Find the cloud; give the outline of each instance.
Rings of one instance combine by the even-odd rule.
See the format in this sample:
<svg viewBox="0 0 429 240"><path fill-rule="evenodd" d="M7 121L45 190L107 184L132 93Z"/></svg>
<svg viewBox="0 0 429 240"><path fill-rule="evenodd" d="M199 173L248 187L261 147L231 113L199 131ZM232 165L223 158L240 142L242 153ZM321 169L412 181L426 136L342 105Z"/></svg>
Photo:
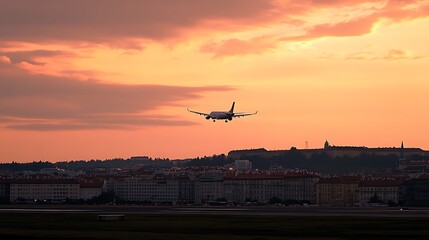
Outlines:
<svg viewBox="0 0 429 240"><path fill-rule="evenodd" d="M329 23L316 24L310 26L305 29L305 33L297 36L287 36L280 39L284 41L303 41L326 37L344 37L359 36L371 33L373 28L380 20L385 19L389 20L392 22L398 22L406 20L411 20L426 17L429 15L429 5L421 1L415 0L406 1L390 0L381 8L371 8L372 14L366 14L345 20ZM345 2L334 0L319 0L317 1L313 1L314 3L332 7L339 7ZM350 0L346 2L358 4L356 3L362 3L362 1L357 1ZM376 1L363 1L364 2L378 2Z"/></svg>
<svg viewBox="0 0 429 240"><path fill-rule="evenodd" d="M0 51L0 56L4 56L8 58L9 59L11 63L15 64L24 63L24 62L32 65L43 65L46 63L37 60L38 58L43 57L67 56L74 56L76 55L70 52L61 51L43 50L32 50L30 51Z"/></svg>
<svg viewBox="0 0 429 240"><path fill-rule="evenodd" d="M285 22L301 29L303 33L295 36L288 33L278 33L278 36L260 36L245 40L241 39L226 39L216 42L212 41L205 44L199 49L203 52L213 53L214 58L237 55L258 54L268 51L277 47L280 42L288 42L305 41L327 37L347 37L360 36L371 33L377 23L386 18L391 22L397 22L425 17L429 16L429 4L425 4L420 1L398 1L392 0L388 1L372 0L363 1L357 0L314 0L312 1L289 1L287 5L281 6L285 9L291 8L299 10L296 14L285 10L284 17ZM344 11L344 14L339 15L330 22L313 24L312 22L302 20L309 14L326 11L327 8L330 11ZM352 6L356 6L355 10L350 10ZM294 24L290 21L298 22L299 24ZM274 22L271 24L279 24Z"/></svg>
<svg viewBox="0 0 429 240"><path fill-rule="evenodd" d="M209 53L213 53L213 57L216 58L227 56L241 55L254 54L259 54L267 51L267 50L275 48L278 44L278 40L272 37L268 37L264 36L265 37L259 37L253 38L249 40L231 39L225 40L218 42L210 42L203 45L200 49L202 52Z"/></svg>
<svg viewBox="0 0 429 240"><path fill-rule="evenodd" d="M424 58L427 56L417 55L416 55L408 51L397 49L391 49L386 53L382 54L374 52L366 51L358 52L350 54L345 57L346 60L404 60L406 59L411 60L415 60Z"/></svg>
<svg viewBox="0 0 429 240"><path fill-rule="evenodd" d="M383 59L390 60L394 60L411 59L421 59L425 57L426 56L421 56L415 55L409 52L397 49L391 49L383 58Z"/></svg>
<svg viewBox="0 0 429 240"><path fill-rule="evenodd" d="M350 54L344 58L347 60L375 60L379 59L375 54L375 53L367 51L361 51L363 52L358 52Z"/></svg>
<svg viewBox="0 0 429 240"><path fill-rule="evenodd" d="M174 40L204 35L208 36L262 28L287 24L302 28L303 35L293 36L288 32L278 33L277 38L286 41L302 41L329 36L340 37L357 36L369 33L380 19L387 19L394 22L426 17L429 13L429 4L419 0L400 1L396 0L291 0L287 1L265 0L157 0L125 0L121 1L111 0L41 0L36 2L29 0L2 0L0 4L0 45L6 46L4 42L59 43L72 43L76 45L95 44L104 44L116 48L136 50L141 51L152 41ZM206 46L202 49L215 48L215 56L251 54L270 49L276 43L262 42L256 38L248 40L237 38L215 43L216 46ZM329 20L312 17L319 14L326 15L327 12L333 12ZM248 45L251 50L246 51Z"/></svg>
<svg viewBox="0 0 429 240"><path fill-rule="evenodd" d="M266 16L276 7L271 1L263 0L183 0L179 1L173 0L125 0L121 1L111 0L41 0L36 2L29 0L25 1L3 0L0 4L0 40L9 41L18 41L35 42L60 40L65 41L84 41L102 43L112 43L121 47L140 48L135 39L144 39L159 40L177 37L181 35L182 30L190 29L209 21L224 20L244 25ZM218 24L218 29L229 25Z"/></svg>
<svg viewBox="0 0 429 240"><path fill-rule="evenodd" d="M208 91L230 91L232 87L222 86L188 87L153 85L131 85L103 83L95 80L79 81L72 78L41 75L32 75L11 64L0 62L0 118L3 126L14 129L38 130L42 131L53 130L102 129L130 129L150 125L188 125L192 123L173 116L163 115L153 115L148 112L167 106L180 106L180 101L198 98Z"/></svg>
<svg viewBox="0 0 429 240"><path fill-rule="evenodd" d="M3 0L0 4L0 46L13 46L19 42L69 44L76 46L92 46L102 44L115 48L129 49L131 54L135 51L141 51L154 42L158 43L167 40L177 41L202 36L219 38L219 34L225 34L225 39L206 42L199 51L213 54L214 58L252 54L259 54L277 47L280 42L305 41L327 37L348 37L365 35L372 32L375 25L383 20L398 22L427 17L429 13L429 5L427 1L413 0L406 1L392 0L291 0L287 1L265 0L149 0L126 0L122 1L110 0L41 0L36 2L28 0L17 1ZM23 62L39 66L44 63L19 53L15 53L11 60L15 62ZM256 30L260 35L252 38L232 37L227 34L248 31ZM287 30L286 25L292 28L292 32Z"/></svg>
<svg viewBox="0 0 429 240"><path fill-rule="evenodd" d="M354 19L349 21L345 21L334 24L321 24L313 26L307 33L306 36L308 38L313 38L331 36L350 36L363 35L371 32L372 27L376 20L376 18L374 15L370 15L358 19Z"/></svg>
<svg viewBox="0 0 429 240"><path fill-rule="evenodd" d="M332 24L321 24L315 25L311 27L307 30L305 34L299 36L287 37L282 38L283 41L304 41L324 37L338 37L357 36L366 34L370 32L377 18L373 15L351 20Z"/></svg>

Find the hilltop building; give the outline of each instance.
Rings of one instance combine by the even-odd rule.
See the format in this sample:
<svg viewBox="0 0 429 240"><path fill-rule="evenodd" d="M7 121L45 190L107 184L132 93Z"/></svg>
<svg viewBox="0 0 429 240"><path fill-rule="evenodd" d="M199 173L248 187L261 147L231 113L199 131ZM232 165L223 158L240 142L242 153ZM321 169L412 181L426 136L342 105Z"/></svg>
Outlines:
<svg viewBox="0 0 429 240"><path fill-rule="evenodd" d="M423 150L419 148L404 148L403 143L402 143L400 148L391 147L381 148L370 148L363 146L336 146L330 145L328 141L326 140L323 148L315 149L300 149L298 150L308 158L309 158L314 154L318 154L325 153L329 155L334 158L347 156L352 157L357 157L362 154L386 156L391 155L395 155L399 158L403 158L409 156L418 155L423 156L429 158L429 151ZM267 158L281 155L286 153L291 150L267 150L263 148L258 149L238 150L229 151L228 157L234 159L244 159L249 156L258 156Z"/></svg>
<svg viewBox="0 0 429 240"><path fill-rule="evenodd" d="M409 173L429 173L429 158L427 159L418 160L414 160L400 159L399 162L398 169L400 172Z"/></svg>
<svg viewBox="0 0 429 240"><path fill-rule="evenodd" d="M248 160L235 160L234 163L234 168L235 170L244 171L252 170L252 162L251 162Z"/></svg>

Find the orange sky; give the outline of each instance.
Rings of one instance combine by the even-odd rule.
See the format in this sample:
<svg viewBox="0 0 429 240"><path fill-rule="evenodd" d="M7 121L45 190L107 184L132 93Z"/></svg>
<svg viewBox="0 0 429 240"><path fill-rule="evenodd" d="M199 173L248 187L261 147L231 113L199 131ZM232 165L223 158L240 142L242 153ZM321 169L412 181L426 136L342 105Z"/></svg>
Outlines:
<svg viewBox="0 0 429 240"><path fill-rule="evenodd" d="M225 153L230 150L247 148L288 149L293 146L304 148L307 140L310 148L321 148L326 138L332 144L376 147L393 146L420 147L428 150L429 60L429 0L288 0L284 1L254 0L228 0L122 1L68 0L14 1L0 0L0 162L56 161L86 159L100 159L146 155L153 157L183 158ZM198 111L229 110L232 101L236 101L236 112L260 111L257 116L235 119L230 123L208 121L186 111L187 107Z"/></svg>

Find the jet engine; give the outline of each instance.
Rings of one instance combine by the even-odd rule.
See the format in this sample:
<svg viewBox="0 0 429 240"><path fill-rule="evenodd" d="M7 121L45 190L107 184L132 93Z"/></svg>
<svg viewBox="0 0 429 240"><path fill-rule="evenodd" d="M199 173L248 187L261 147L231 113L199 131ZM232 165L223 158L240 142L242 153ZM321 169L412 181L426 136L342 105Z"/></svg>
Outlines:
<svg viewBox="0 0 429 240"><path fill-rule="evenodd" d="M228 120L231 121L232 121L232 117L229 117Z"/></svg>
<svg viewBox="0 0 429 240"><path fill-rule="evenodd" d="M208 121L210 118L210 116L208 115L205 117Z"/></svg>

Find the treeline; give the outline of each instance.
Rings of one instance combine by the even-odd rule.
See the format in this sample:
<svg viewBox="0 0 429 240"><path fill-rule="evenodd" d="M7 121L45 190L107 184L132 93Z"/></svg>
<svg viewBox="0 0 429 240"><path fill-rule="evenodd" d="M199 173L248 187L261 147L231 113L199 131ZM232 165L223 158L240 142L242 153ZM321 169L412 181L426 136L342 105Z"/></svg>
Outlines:
<svg viewBox="0 0 429 240"><path fill-rule="evenodd" d="M54 163L45 161L36 161L28 163L19 163L15 162L9 163L0 163L0 171L18 172L23 171L39 171L46 168L58 168L68 170L73 170L77 171L82 170L90 170L98 168L104 168L108 169L115 168L127 168L144 164L148 165L152 163L156 166L156 163L165 162L171 162L167 159L153 159L149 158L148 161L141 160L135 159L130 159L114 158L116 159L98 160L91 160L87 161L81 160L73 161L65 162L67 161Z"/></svg>
<svg viewBox="0 0 429 240"><path fill-rule="evenodd" d="M54 168L56 164L49 162L45 161L47 162L37 161L39 162L23 163L19 163L15 162L9 163L0 163L0 171L8 171L12 172L27 171L39 171L44 168Z"/></svg>
<svg viewBox="0 0 429 240"><path fill-rule="evenodd" d="M325 173L337 173L360 172L368 172L392 170L397 168L399 158L396 154L388 155L379 155L362 153L358 156L342 156L333 157L326 152L314 153L308 159L303 153L293 147L291 150L281 155L269 158L267 163L263 164L259 164L260 167L265 168L269 165L280 166L284 168L295 168L306 169L310 171ZM261 163L261 161L257 161L257 163Z"/></svg>
<svg viewBox="0 0 429 240"><path fill-rule="evenodd" d="M353 157L349 156L333 157L326 152L313 153L310 157L306 157L301 151L295 148L291 148L291 150L277 156L269 157L269 158L256 155L243 155L239 158L251 161L254 169L266 170L272 168L283 168L294 169L296 168L323 173L337 173L364 172L385 171L389 169L393 170L397 168L398 162L398 156L393 154L388 156L363 153L358 156ZM148 163L155 167L161 166L166 167L174 165L169 159L148 159L151 161L144 161L136 159L130 159L114 158L116 159L100 160L60 162L55 163L47 162L16 163L16 162L0 164L0 171L9 171L13 172L24 171L39 171L45 168L59 168L69 170L90 170L98 168L128 168ZM229 158L224 154L196 158L176 164L185 167L201 167L205 166L212 167L222 167L229 164L233 164L234 160ZM407 156L408 159L417 160L425 158L419 155Z"/></svg>
<svg viewBox="0 0 429 240"><path fill-rule="evenodd" d="M92 160L88 161L80 160L78 161L60 162L55 163L55 167L62 168L60 169L75 170L93 169L98 168L122 168L127 165L129 165L132 161L136 161L135 160L125 159L127 160L120 158L114 158L116 159L98 160Z"/></svg>
<svg viewBox="0 0 429 240"><path fill-rule="evenodd" d="M234 163L234 160L230 159L229 160L225 154L221 154L219 155L214 155L211 157L204 156L206 157L192 159L186 162L183 166L188 167L201 167L205 166L214 167L219 166L219 167Z"/></svg>
<svg viewBox="0 0 429 240"><path fill-rule="evenodd" d="M247 155L243 154L240 159L248 160L252 162L253 169L267 170L271 168L281 168L294 169L296 168L323 173L332 173L369 172L392 170L396 169L398 164L398 156L393 154L388 156L362 153L358 156L353 157L349 156L333 157L325 152L315 153L309 157L306 157L302 152L295 148L292 148L291 150L277 156L269 157L269 158L257 155ZM191 167L212 166L223 166L234 163L234 159L229 159L224 154L211 157L197 158L187 162L185 166ZM414 156L414 158L418 158L418 156Z"/></svg>

